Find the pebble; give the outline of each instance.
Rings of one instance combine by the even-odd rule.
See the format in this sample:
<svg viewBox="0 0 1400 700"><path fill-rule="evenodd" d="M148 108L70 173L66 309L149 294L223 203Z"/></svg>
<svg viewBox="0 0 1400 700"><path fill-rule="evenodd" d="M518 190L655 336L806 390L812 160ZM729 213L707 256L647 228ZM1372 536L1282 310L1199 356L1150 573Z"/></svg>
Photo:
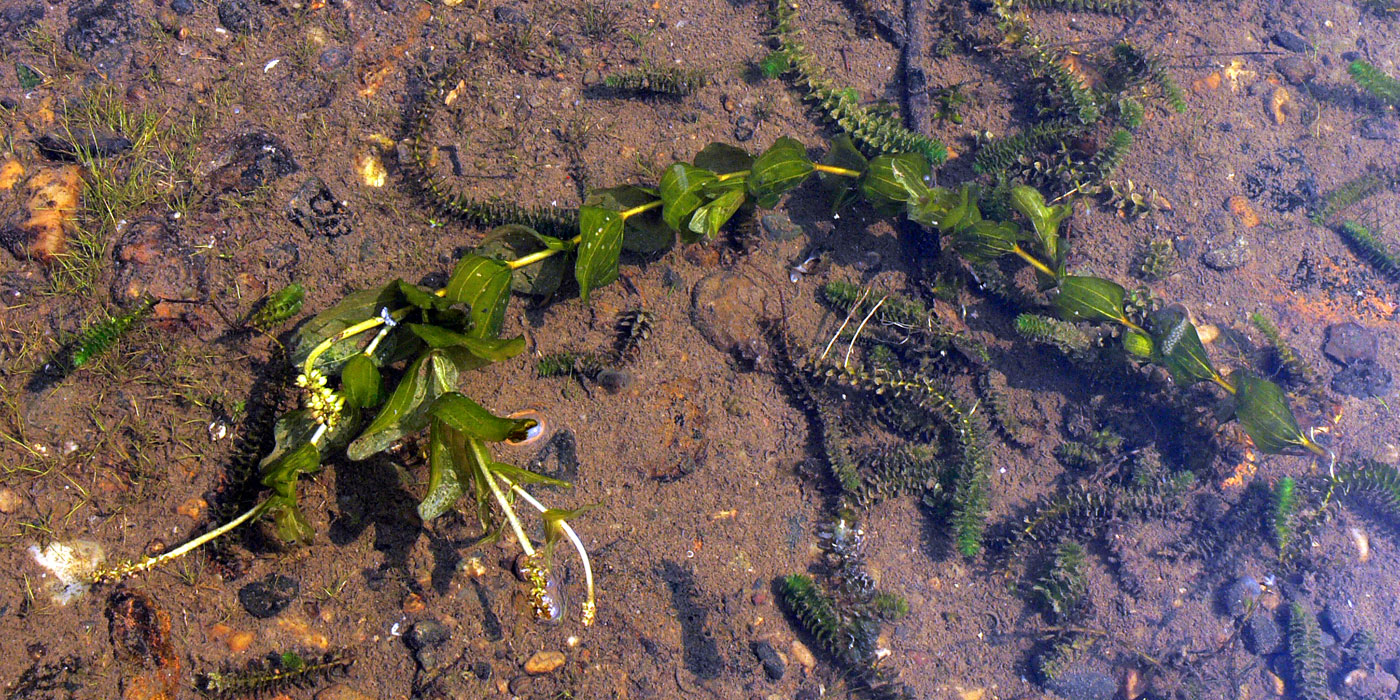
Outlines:
<svg viewBox="0 0 1400 700"><path fill-rule="evenodd" d="M1241 195L1236 195L1229 198L1226 202L1226 207L1237 219L1240 224L1246 228L1252 228L1257 226L1262 222L1247 198Z"/></svg>
<svg viewBox="0 0 1400 700"><path fill-rule="evenodd" d="M1272 616L1261 611L1251 616L1245 625L1242 636L1246 646L1252 653L1261 656L1266 656L1273 653L1279 649L1283 640L1282 631Z"/></svg>
<svg viewBox="0 0 1400 700"><path fill-rule="evenodd" d="M319 55L318 62L321 68L325 70L332 71L343 67L350 61L351 55L350 50L344 47L335 46L326 49Z"/></svg>
<svg viewBox="0 0 1400 700"><path fill-rule="evenodd" d="M287 608L299 592L299 584L296 579L279 574L269 574L261 580L243 586L238 592L238 597L241 604L248 613L256 618L263 619L274 617Z"/></svg>
<svg viewBox="0 0 1400 700"><path fill-rule="evenodd" d="M196 8L193 0L172 0L169 8L179 15L189 15L194 13Z"/></svg>
<svg viewBox="0 0 1400 700"><path fill-rule="evenodd" d="M337 684L323 689L315 694L314 700L373 700L372 696L361 693L345 684Z"/></svg>
<svg viewBox="0 0 1400 700"><path fill-rule="evenodd" d="M352 230L350 223L350 215L341 201L336 197L319 177L312 176L298 188L289 202L287 213L288 217L310 234L318 234L332 239L349 234Z"/></svg>
<svg viewBox="0 0 1400 700"><path fill-rule="evenodd" d="M566 658L562 652L550 650L536 652L524 663L524 670L530 675L541 675L551 673L564 665Z"/></svg>
<svg viewBox="0 0 1400 700"><path fill-rule="evenodd" d="M1229 271L1243 266L1251 260L1252 256L1250 245L1246 239L1239 237L1229 244L1215 248L1205 253L1202 257L1202 261L1210 268L1219 271Z"/></svg>
<svg viewBox="0 0 1400 700"><path fill-rule="evenodd" d="M751 642L751 649L760 662L769 680L777 681L782 679L785 673L785 662L769 642L760 640Z"/></svg>
<svg viewBox="0 0 1400 700"><path fill-rule="evenodd" d="M1285 30L1281 30L1273 35L1272 40L1278 45L1290 51L1297 53L1306 53L1310 48L1309 43L1301 36L1291 31Z"/></svg>
<svg viewBox="0 0 1400 700"><path fill-rule="evenodd" d="M10 514L16 512L22 504L21 500L15 491L8 487L0 488L0 513Z"/></svg>
<svg viewBox="0 0 1400 700"><path fill-rule="evenodd" d="M1096 671L1070 671L1048 682L1045 687L1067 700L1110 700L1116 696L1119 684L1117 680L1107 674Z"/></svg>
<svg viewBox="0 0 1400 700"><path fill-rule="evenodd" d="M280 178L298 171L300 167L284 144L276 136L260 131L251 131L235 138L212 162L213 169L207 180L216 192L234 191L243 194L250 193Z"/></svg>
<svg viewBox="0 0 1400 700"><path fill-rule="evenodd" d="M1385 117L1373 117L1362 121L1360 134L1364 139L1391 142L1400 141L1400 123L1394 119Z"/></svg>
<svg viewBox="0 0 1400 700"><path fill-rule="evenodd" d="M1258 600L1263 591L1261 586L1253 577L1245 576L1233 580L1221 593L1221 603L1227 613L1234 617L1241 617L1248 611L1250 604Z"/></svg>
<svg viewBox="0 0 1400 700"><path fill-rule="evenodd" d="M472 664L470 668L473 674L481 681L488 681L492 677L493 671L493 666L488 662L480 661Z"/></svg>
<svg viewBox="0 0 1400 700"><path fill-rule="evenodd" d="M1346 366L1360 360L1376 360L1379 343L1375 332L1355 322L1345 322L1328 326L1326 330L1326 338L1322 348L1325 355L1341 365Z"/></svg>
<svg viewBox="0 0 1400 700"><path fill-rule="evenodd" d="M406 644L415 651L438 647L450 639L451 634L447 627L441 623L434 620L425 620L414 624L405 638Z"/></svg>
<svg viewBox="0 0 1400 700"><path fill-rule="evenodd" d="M734 138L740 142L745 142L753 138L756 132L756 127L752 119L746 116L740 116L736 119L733 134Z"/></svg>
<svg viewBox="0 0 1400 700"><path fill-rule="evenodd" d="M225 643L229 650L234 653L241 653L249 648L256 637L256 633L252 631L240 631L230 633L226 639Z"/></svg>
<svg viewBox="0 0 1400 700"><path fill-rule="evenodd" d="M1333 377L1331 385L1334 390L1340 393L1361 398L1368 398L1386 395L1390 392L1393 380L1391 372L1374 360L1364 359L1353 363L1339 372Z"/></svg>
<svg viewBox="0 0 1400 700"><path fill-rule="evenodd" d="M1327 602L1318 618L1324 629L1328 630L1340 642L1345 643L1352 638L1358 628L1356 612L1335 601Z"/></svg>
<svg viewBox="0 0 1400 700"><path fill-rule="evenodd" d="M761 342L762 334L756 322L767 313L768 295L764 288L745 275L727 270L713 273L697 282L692 291L691 322L707 340L722 352L731 353L742 345L752 342Z"/></svg>
<svg viewBox="0 0 1400 700"><path fill-rule="evenodd" d="M1275 69L1291 83L1295 85L1302 85L1315 77L1317 72L1315 67L1310 60L1303 56L1288 56L1278 59L1274 64Z"/></svg>
<svg viewBox="0 0 1400 700"><path fill-rule="evenodd" d="M792 240L802 235L803 229L791 221L790 217L786 214L781 212L763 214L760 220L760 225L767 236L770 240L782 242Z"/></svg>
<svg viewBox="0 0 1400 700"><path fill-rule="evenodd" d="M163 299L203 299L207 288L207 258L181 240L179 235L163 220L155 218L143 218L130 223L117 242L114 253L118 269L110 287L113 298L125 306L147 296Z"/></svg>
<svg viewBox="0 0 1400 700"><path fill-rule="evenodd" d="M495 8L493 12L493 18L499 23L513 25L522 27L528 26L530 22L528 16L522 11L515 7L507 5L503 5Z"/></svg>

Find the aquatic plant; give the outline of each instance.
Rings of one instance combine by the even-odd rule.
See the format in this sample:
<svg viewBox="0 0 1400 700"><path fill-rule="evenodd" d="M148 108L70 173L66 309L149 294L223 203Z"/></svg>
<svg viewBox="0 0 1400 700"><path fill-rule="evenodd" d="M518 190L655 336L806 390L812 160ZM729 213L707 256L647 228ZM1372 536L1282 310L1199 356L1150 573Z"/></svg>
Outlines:
<svg viewBox="0 0 1400 700"><path fill-rule="evenodd" d="M610 74L604 77L603 84L615 90L646 94L680 97L688 95L705 86L709 80L706 72L696 69L684 69L670 66L660 67L649 64L636 69Z"/></svg>
<svg viewBox="0 0 1400 700"><path fill-rule="evenodd" d="M615 358L620 361L633 352L639 345L650 337L655 318L652 313L643 309L630 309L619 313L614 323L615 336L613 349Z"/></svg>
<svg viewBox="0 0 1400 700"><path fill-rule="evenodd" d="M355 662L355 655L348 649L330 651L310 659L292 651L271 655L266 659L254 661L237 670L214 671L198 674L195 681L196 690L203 695L220 698L259 697L294 688L308 688L328 678L346 671Z"/></svg>
<svg viewBox="0 0 1400 700"><path fill-rule="evenodd" d="M1348 65L1348 73L1358 85L1376 97L1392 106L1400 108L1400 81L1388 75L1371 64L1358 58Z"/></svg>
<svg viewBox="0 0 1400 700"><path fill-rule="evenodd" d="M1078 11L1093 12L1117 15L1124 15L1136 12L1140 6L1139 0L1023 0L1027 6L1034 8L1045 8Z"/></svg>
<svg viewBox="0 0 1400 700"><path fill-rule="evenodd" d="M121 315L107 318L85 327L74 340L67 344L65 351L61 353L59 362L65 371L76 370L107 351L124 335L151 313L155 300L148 297L142 299L129 311Z"/></svg>
<svg viewBox="0 0 1400 700"><path fill-rule="evenodd" d="M1395 254L1366 227L1353 221L1344 221L1337 230L1357 255L1370 264L1389 279L1400 281L1400 257Z"/></svg>
<svg viewBox="0 0 1400 700"><path fill-rule="evenodd" d="M1275 324L1259 312L1255 312L1250 315L1251 324L1264 335L1279 364L1287 373L1293 379L1307 385L1313 385L1315 381L1315 375L1307 365L1284 339Z"/></svg>
<svg viewBox="0 0 1400 700"><path fill-rule="evenodd" d="M1400 186L1400 169L1385 169L1377 168L1355 178L1324 195L1320 201L1321 207L1310 214L1310 218L1315 224L1322 225L1344 210L1386 189Z"/></svg>
<svg viewBox="0 0 1400 700"><path fill-rule="evenodd" d="M305 295L305 289L301 284L293 282L267 296L256 307L247 317L246 322L248 326L263 332L267 332L277 325L300 313Z"/></svg>
<svg viewBox="0 0 1400 700"><path fill-rule="evenodd" d="M1299 497L1296 491L1296 481L1291 477L1283 477L1278 480L1272 492L1270 513L1271 521L1270 525L1275 545L1281 557L1288 557L1295 537L1299 506Z"/></svg>
<svg viewBox="0 0 1400 700"><path fill-rule="evenodd" d="M1073 541L1064 541L1056 547L1051 561L1045 572L1032 587L1052 622L1063 624L1083 613L1088 591L1086 572L1086 554L1082 545Z"/></svg>
<svg viewBox="0 0 1400 700"><path fill-rule="evenodd" d="M1400 471L1389 465L1373 461L1362 461L1356 464L1339 466L1335 471L1331 481L1336 492L1342 496L1368 503L1381 513L1388 517L1396 527L1400 527Z"/></svg>
<svg viewBox="0 0 1400 700"><path fill-rule="evenodd" d="M1290 604L1287 634L1289 656L1292 669L1293 692L1304 700L1325 700L1329 697L1326 670L1326 663L1321 641L1321 631L1315 616L1298 602Z"/></svg>

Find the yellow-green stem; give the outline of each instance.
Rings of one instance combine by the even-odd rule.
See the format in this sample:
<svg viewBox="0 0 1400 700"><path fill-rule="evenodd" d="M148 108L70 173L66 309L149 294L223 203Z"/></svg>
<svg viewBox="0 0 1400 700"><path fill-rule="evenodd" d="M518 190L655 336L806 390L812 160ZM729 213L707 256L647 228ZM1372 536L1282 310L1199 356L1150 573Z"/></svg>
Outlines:
<svg viewBox="0 0 1400 700"><path fill-rule="evenodd" d="M1053 278L1058 276L1050 268L1023 249L1017 244L1013 244L1012 251L1036 269L1041 272Z"/></svg>
<svg viewBox="0 0 1400 700"><path fill-rule="evenodd" d="M132 575L146 571L165 563L179 558L236 528L244 523L255 519L266 511L271 504L271 500L265 500L236 518L221 526L187 542L177 548L156 556L145 558L138 562L125 564L98 570L91 575L91 583L115 583Z"/></svg>
<svg viewBox="0 0 1400 700"><path fill-rule="evenodd" d="M845 168L823 164L813 164L813 169L819 172L848 177L860 177L864 172Z"/></svg>

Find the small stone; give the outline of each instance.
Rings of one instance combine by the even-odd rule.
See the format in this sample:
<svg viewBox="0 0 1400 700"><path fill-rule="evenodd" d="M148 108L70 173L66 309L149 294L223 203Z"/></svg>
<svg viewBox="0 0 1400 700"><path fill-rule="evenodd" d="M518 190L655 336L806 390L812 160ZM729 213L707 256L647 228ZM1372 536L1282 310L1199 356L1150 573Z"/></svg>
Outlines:
<svg viewBox="0 0 1400 700"><path fill-rule="evenodd" d="M169 8L179 15L187 16L194 13L196 8L193 0L172 0Z"/></svg>
<svg viewBox="0 0 1400 700"><path fill-rule="evenodd" d="M1283 640L1282 631L1272 615L1262 614L1255 614L1246 622L1242 636L1246 646L1252 653L1261 656L1266 656L1273 653L1279 649Z"/></svg>
<svg viewBox="0 0 1400 700"><path fill-rule="evenodd" d="M750 140L756 134L756 127L751 119L746 116L740 116L736 119L733 134L736 141L743 142Z"/></svg>
<svg viewBox="0 0 1400 700"><path fill-rule="evenodd" d="M207 503L204 499L197 497L192 497L177 507L177 512L181 515L196 520L200 518L207 507Z"/></svg>
<svg viewBox="0 0 1400 700"><path fill-rule="evenodd" d="M551 673L564 665L566 658L562 652L550 650L537 652L525 662L524 669L529 675L541 675Z"/></svg>
<svg viewBox="0 0 1400 700"><path fill-rule="evenodd" d="M1226 203L1227 210L1234 214L1240 224L1246 228L1252 228L1257 226L1262 222L1247 198L1241 195L1236 195L1229 198Z"/></svg>
<svg viewBox="0 0 1400 700"><path fill-rule="evenodd" d="M1356 613L1352 610L1332 600L1326 604L1318 618L1325 629L1332 633L1335 638L1344 644L1353 637L1358 628Z"/></svg>
<svg viewBox="0 0 1400 700"><path fill-rule="evenodd" d="M231 632L226 639L225 643L229 650L234 653L240 653L248 649L256 638L256 634L252 631Z"/></svg>
<svg viewBox="0 0 1400 700"><path fill-rule="evenodd" d="M481 681L488 681L492 677L493 667L489 662L481 661L471 664L471 672Z"/></svg>
<svg viewBox="0 0 1400 700"><path fill-rule="evenodd" d="M1290 51L1297 53L1306 53L1310 48L1309 43L1301 36L1291 31L1285 30L1281 30L1273 35L1272 40L1278 45Z"/></svg>
<svg viewBox="0 0 1400 700"><path fill-rule="evenodd" d="M801 227L793 223L787 214L780 212L776 212L763 215L760 219L760 225L769 239L775 241L785 241L792 240L802 235L803 231Z"/></svg>
<svg viewBox="0 0 1400 700"><path fill-rule="evenodd" d="M367 695L355 690L346 684L336 684L323 689L315 694L314 700L373 700L372 696Z"/></svg>
<svg viewBox="0 0 1400 700"><path fill-rule="evenodd" d="M1385 117L1373 117L1362 121L1360 134L1364 139L1391 142L1400 141L1400 123L1394 119Z"/></svg>
<svg viewBox="0 0 1400 700"><path fill-rule="evenodd" d="M336 70L345 66L350 61L351 55L350 50L344 47L334 46L326 49L321 53L318 59L318 63L321 68L328 71Z"/></svg>
<svg viewBox="0 0 1400 700"><path fill-rule="evenodd" d="M530 21L527 15L522 11L514 6L506 5L497 6L493 11L493 17L497 23L512 25L522 27L529 25Z"/></svg>
<svg viewBox="0 0 1400 700"><path fill-rule="evenodd" d="M10 514L16 512L22 504L21 500L15 491L8 487L0 488L0 513Z"/></svg>
<svg viewBox="0 0 1400 700"><path fill-rule="evenodd" d="M279 574L269 574L261 580L246 585L238 591L239 601L248 613L256 618L263 619L274 617L288 607L299 591L299 585L296 579Z"/></svg>
<svg viewBox="0 0 1400 700"><path fill-rule="evenodd" d="M256 8L249 5L248 0L225 0L218 5L217 13L221 24L228 30L236 34L251 34L262 29L263 24L261 17Z"/></svg>
<svg viewBox="0 0 1400 700"><path fill-rule="evenodd" d="M1295 85L1302 85L1313 79L1317 72L1315 67L1310 60L1303 56L1286 56L1275 61L1274 67L1289 82Z"/></svg>
<svg viewBox="0 0 1400 700"><path fill-rule="evenodd" d="M1245 576L1238 578L1221 591L1221 604L1228 614L1234 617L1241 617L1247 613L1252 603L1256 603L1263 591L1261 586L1253 577Z"/></svg>
<svg viewBox="0 0 1400 700"><path fill-rule="evenodd" d="M1046 684L1046 688L1068 700L1112 700L1118 691L1118 681L1105 673L1094 671L1070 671L1059 676Z"/></svg>
<svg viewBox="0 0 1400 700"><path fill-rule="evenodd" d="M1346 366L1361 360L1375 360L1378 352L1379 342L1374 331L1354 322L1344 322L1329 326L1326 330L1326 339L1322 348L1325 355L1341 365Z"/></svg>
<svg viewBox="0 0 1400 700"><path fill-rule="evenodd" d="M790 645L789 650L789 655L793 662L803 668L805 672L810 673L816 667L816 661L814 656L808 647L798 640L794 640Z"/></svg>
<svg viewBox="0 0 1400 700"><path fill-rule="evenodd" d="M1236 269L1248 263L1252 257L1250 245L1246 239L1241 237L1226 245L1215 248L1205 253L1202 257L1202 261L1210 268L1219 271L1227 271Z"/></svg>
<svg viewBox="0 0 1400 700"><path fill-rule="evenodd" d="M635 375L626 369L609 369L599 371L593 380L610 394L615 394L630 387L635 381Z"/></svg>
<svg viewBox="0 0 1400 700"><path fill-rule="evenodd" d="M342 202L334 195L320 178L313 176L300 187L289 202L287 212L288 218L309 233L335 238L349 234L352 230L350 223L350 214ZM376 156L375 161L379 171L383 170L382 164Z"/></svg>
<svg viewBox="0 0 1400 700"><path fill-rule="evenodd" d="M450 639L451 634L445 625L434 620L425 620L414 624L405 638L406 644L415 651L438 647Z"/></svg>
<svg viewBox="0 0 1400 700"><path fill-rule="evenodd" d="M506 685L509 693L515 696L524 696L533 683L533 679L529 676L523 675L512 678Z"/></svg>
<svg viewBox="0 0 1400 700"><path fill-rule="evenodd" d="M1386 395L1390 392L1393 379L1391 372L1374 360L1364 359L1355 362L1339 372L1332 379L1331 386L1335 391L1347 395L1362 398L1368 398Z"/></svg>
<svg viewBox="0 0 1400 700"><path fill-rule="evenodd" d="M1283 125L1287 120L1287 112L1284 108L1292 103L1292 96L1284 87L1278 86L1271 92L1269 100L1269 109L1271 117L1276 125ZM1292 107L1287 111L1292 111Z"/></svg>
<svg viewBox="0 0 1400 700"><path fill-rule="evenodd" d="M777 681L782 679L785 673L785 664L783 660L770 643L760 640L751 642L751 649L760 662L769 680Z"/></svg>
<svg viewBox="0 0 1400 700"><path fill-rule="evenodd" d="M1124 672L1120 690L1120 696L1125 700L1136 700L1146 692L1146 686L1142 674L1135 668L1130 667Z"/></svg>
<svg viewBox="0 0 1400 700"><path fill-rule="evenodd" d="M402 610L407 614L414 615L422 612L426 609L426 605L419 594L411 592L406 596L402 605Z"/></svg>

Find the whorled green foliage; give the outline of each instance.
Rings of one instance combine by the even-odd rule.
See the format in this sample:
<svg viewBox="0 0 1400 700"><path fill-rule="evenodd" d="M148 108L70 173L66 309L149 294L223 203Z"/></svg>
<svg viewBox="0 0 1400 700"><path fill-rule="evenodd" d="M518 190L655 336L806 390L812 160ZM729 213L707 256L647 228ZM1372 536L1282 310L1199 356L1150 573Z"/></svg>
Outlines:
<svg viewBox="0 0 1400 700"><path fill-rule="evenodd" d="M1251 324L1264 335L1280 366L1286 371L1290 378L1304 384L1311 385L1315 383L1315 376L1310 367L1297 354L1284 338L1275 324L1259 312L1255 312L1250 315Z"/></svg>
<svg viewBox="0 0 1400 700"><path fill-rule="evenodd" d="M859 668L873 662L875 647L875 628L867 622L841 615L834 600L823 592L812 578L803 574L791 574L779 580L779 596L784 606L810 636L821 644L824 652L848 666Z"/></svg>
<svg viewBox="0 0 1400 700"><path fill-rule="evenodd" d="M705 86L709 80L706 72L696 69L686 69L670 66L660 67L649 65L636 69L606 75L603 84L612 89L639 93L663 95L678 97L688 95Z"/></svg>
<svg viewBox="0 0 1400 700"><path fill-rule="evenodd" d="M1321 632L1316 617L1299 603L1295 602L1290 605L1288 625L1288 647L1292 670L1292 687L1296 696L1305 700L1325 700L1329 698L1325 655L1322 647Z"/></svg>
<svg viewBox="0 0 1400 700"><path fill-rule="evenodd" d="M1296 534L1296 527L1299 514L1299 497L1296 491L1296 481L1291 477L1284 477L1278 480L1272 492L1270 514L1270 528L1274 539L1274 543L1281 557L1288 556Z"/></svg>
<svg viewBox="0 0 1400 700"><path fill-rule="evenodd" d="M847 134L868 154L918 153L934 166L943 163L947 157L947 147L936 140L907 129L894 117L862 105L858 93L852 88L837 88L824 76L824 72L799 39L795 23L797 3L792 0L773 0L774 29L773 34L779 45L778 51L761 65L765 73L790 74L794 84L804 91L806 98L816 104L816 109L831 123Z"/></svg>
<svg viewBox="0 0 1400 700"><path fill-rule="evenodd" d="M1003 436L1008 442L1021 447L1029 446L1033 439L1033 434L1017 416L1006 394L1006 376L995 369L983 372L978 376L977 385L980 394L988 410L989 416Z"/></svg>
<svg viewBox="0 0 1400 700"><path fill-rule="evenodd" d="M1017 332L1030 341L1054 346L1070 357L1086 357L1093 347L1093 339L1076 324L1050 317L1031 313L1022 313L1015 318L1014 325Z"/></svg>
<svg viewBox="0 0 1400 700"><path fill-rule="evenodd" d="M1334 487L1341 496L1367 503L1389 518L1395 527L1400 528L1400 471L1393 466L1373 461L1363 461L1356 464L1338 466L1333 477Z"/></svg>
<svg viewBox="0 0 1400 700"><path fill-rule="evenodd" d="M1356 254L1389 279L1400 281L1400 257L1374 235L1370 229L1353 221L1344 221L1337 230Z"/></svg>
<svg viewBox="0 0 1400 700"><path fill-rule="evenodd" d="M1400 108L1400 80L1395 79L1366 61L1358 59L1351 62L1348 66L1348 72L1358 85L1376 97L1392 106Z"/></svg>
<svg viewBox="0 0 1400 700"><path fill-rule="evenodd" d="M1051 561L1045 572L1032 587L1053 623L1064 624L1074 619L1084 611L1088 592L1086 572L1086 553L1082 545L1073 541L1064 541L1057 546Z"/></svg>
<svg viewBox="0 0 1400 700"><path fill-rule="evenodd" d="M1117 15L1127 15L1135 12L1140 8L1141 4L1139 0L1022 0L1029 7L1043 9L1057 9L1075 11L1093 12Z"/></svg>
<svg viewBox="0 0 1400 700"><path fill-rule="evenodd" d="M1179 86L1167 71L1160 59L1147 53L1130 42L1124 41L1114 46L1113 55L1125 75L1122 80L1130 83L1135 82L1149 81L1157 85L1168 105L1176 112L1184 112L1186 108L1183 94Z"/></svg>
<svg viewBox="0 0 1400 700"><path fill-rule="evenodd" d="M305 294L304 286L293 282L265 297L247 317L247 325L260 331L266 332L300 312Z"/></svg>
<svg viewBox="0 0 1400 700"><path fill-rule="evenodd" d="M84 328L75 339L67 345L69 349L61 362L68 371L78 369L108 350L124 335L151 313L154 303L151 298L143 298L136 306L126 313L99 321Z"/></svg>
<svg viewBox="0 0 1400 700"><path fill-rule="evenodd" d="M1321 198L1321 207L1310 214L1310 219L1316 224L1321 225L1326 223L1343 211L1386 189L1400 186L1400 168L1377 168L1344 183Z"/></svg>
<svg viewBox="0 0 1400 700"><path fill-rule="evenodd" d="M978 150L973 163L974 170L979 173L988 174L1004 173L1015 165L1021 157L1036 153L1062 141L1084 133L1086 127L1077 121L1064 119L1037 123L1023 130L983 144Z"/></svg>

